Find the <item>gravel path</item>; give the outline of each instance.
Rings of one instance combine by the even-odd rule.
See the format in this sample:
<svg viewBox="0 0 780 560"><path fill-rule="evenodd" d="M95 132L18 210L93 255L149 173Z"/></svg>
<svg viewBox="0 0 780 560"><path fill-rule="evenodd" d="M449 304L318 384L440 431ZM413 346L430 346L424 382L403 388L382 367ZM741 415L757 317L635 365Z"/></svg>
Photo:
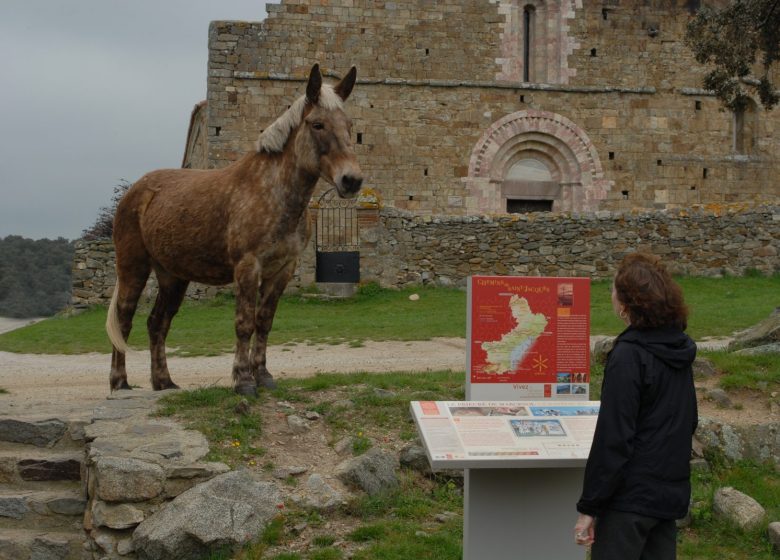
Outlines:
<svg viewBox="0 0 780 560"><path fill-rule="evenodd" d="M269 368L278 379L310 376L320 372L361 372L414 371L460 369L465 368L465 340L457 338L440 338L427 341L403 342L397 341L375 342L367 341L364 346L300 344L268 347ZM108 376L110 368L110 354L48 355L19 354L0 352L0 386L10 393L0 396L0 415L31 409L42 412L67 402L68 408L77 408L105 398L108 393ZM168 357L168 363L172 378L182 388L189 389L212 385L231 386L231 371L233 358L232 354L212 357ZM131 385L149 388L149 351L130 351L127 356L128 380Z"/></svg>

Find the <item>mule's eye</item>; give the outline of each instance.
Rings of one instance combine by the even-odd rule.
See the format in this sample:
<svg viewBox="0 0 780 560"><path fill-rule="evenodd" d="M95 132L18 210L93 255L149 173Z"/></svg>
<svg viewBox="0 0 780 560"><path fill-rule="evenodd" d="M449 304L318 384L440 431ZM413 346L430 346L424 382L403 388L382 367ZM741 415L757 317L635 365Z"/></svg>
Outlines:
<svg viewBox="0 0 780 560"><path fill-rule="evenodd" d="M316 130L323 130L324 128L324 127L323 123L319 122L314 122L312 125L312 127Z"/></svg>

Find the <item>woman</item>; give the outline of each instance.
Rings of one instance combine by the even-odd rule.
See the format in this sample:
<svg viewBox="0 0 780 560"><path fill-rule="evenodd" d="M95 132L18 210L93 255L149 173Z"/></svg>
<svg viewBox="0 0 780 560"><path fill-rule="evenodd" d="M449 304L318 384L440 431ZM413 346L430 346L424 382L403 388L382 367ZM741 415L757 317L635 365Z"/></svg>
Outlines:
<svg viewBox="0 0 780 560"><path fill-rule="evenodd" d="M608 356L602 388L601 405L593 441L585 472L583 491L576 508L580 514L575 525L575 539L578 544L591 546L592 560L667 560L676 558L676 520L685 516L689 507L691 439L697 424L697 407L692 371L697 346L684 332L687 325L687 310L681 290L656 256L635 253L625 257L618 268L612 288L612 302L615 313L627 324Z"/></svg>

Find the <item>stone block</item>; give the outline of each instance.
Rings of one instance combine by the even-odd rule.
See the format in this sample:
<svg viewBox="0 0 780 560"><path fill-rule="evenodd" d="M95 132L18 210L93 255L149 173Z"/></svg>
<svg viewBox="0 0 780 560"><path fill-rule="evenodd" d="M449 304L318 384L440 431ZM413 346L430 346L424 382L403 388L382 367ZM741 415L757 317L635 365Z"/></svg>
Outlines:
<svg viewBox="0 0 780 560"><path fill-rule="evenodd" d="M95 473L98 498L108 502L135 502L147 500L154 498L162 492L165 480L165 470L158 465L130 458L102 457L95 463Z"/></svg>

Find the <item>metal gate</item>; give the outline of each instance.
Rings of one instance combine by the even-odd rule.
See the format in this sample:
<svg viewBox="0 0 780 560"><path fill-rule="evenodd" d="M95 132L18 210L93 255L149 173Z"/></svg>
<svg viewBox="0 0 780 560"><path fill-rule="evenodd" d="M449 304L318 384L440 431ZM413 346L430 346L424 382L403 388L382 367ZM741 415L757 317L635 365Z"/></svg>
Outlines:
<svg viewBox="0 0 780 560"><path fill-rule="evenodd" d="M360 279L359 262L359 232L355 199L341 199L335 189L330 189L323 194L318 201L318 210L315 228L316 257L315 266L315 278L317 283L358 283Z"/></svg>

